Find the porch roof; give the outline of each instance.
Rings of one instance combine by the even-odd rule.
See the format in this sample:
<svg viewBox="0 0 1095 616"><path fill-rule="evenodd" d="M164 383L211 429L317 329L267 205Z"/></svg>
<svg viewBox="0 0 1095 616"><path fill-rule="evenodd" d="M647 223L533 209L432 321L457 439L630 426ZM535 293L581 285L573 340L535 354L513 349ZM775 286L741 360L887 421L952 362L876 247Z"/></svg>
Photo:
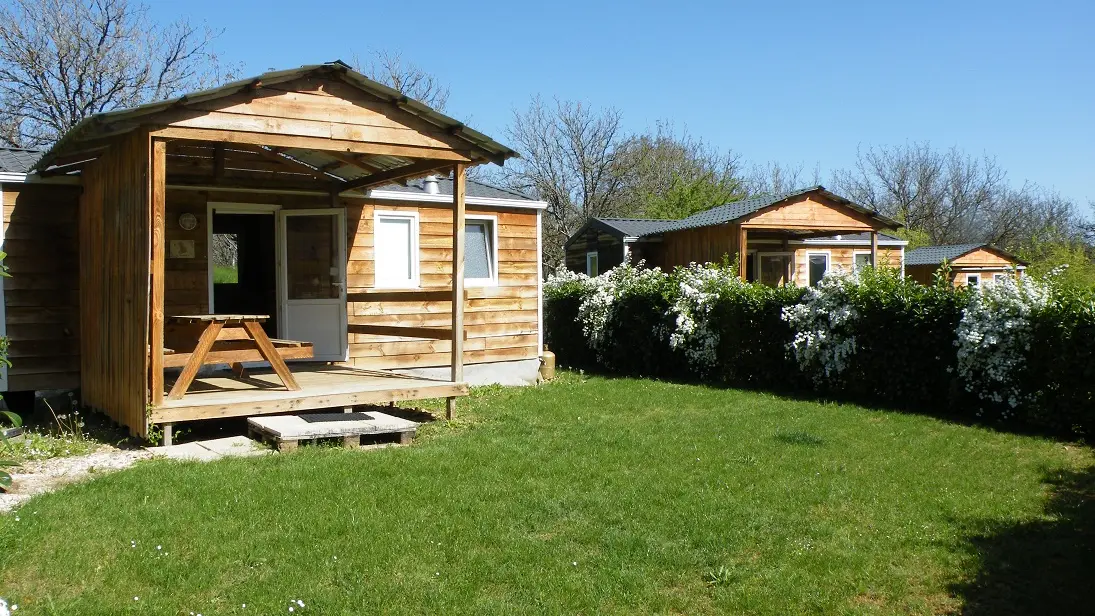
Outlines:
<svg viewBox="0 0 1095 616"><path fill-rule="evenodd" d="M517 156L517 152L460 122L359 73L340 61L301 66L295 69L271 72L167 100L93 115L81 121L38 159L31 169L44 175L75 173L84 162L95 158L110 145L111 139L144 126L167 126L180 117L199 116L215 108L210 105L231 97L237 99L257 96L259 91L291 82L315 78L341 82L392 108L427 127L457 151L465 151L471 164L488 161L503 164L506 159ZM250 149L273 163L283 163L291 173L331 183L343 191L421 176L436 171L421 161L430 157L393 154L343 152L334 145L328 149L273 144ZM266 132L280 132L276 127Z"/></svg>

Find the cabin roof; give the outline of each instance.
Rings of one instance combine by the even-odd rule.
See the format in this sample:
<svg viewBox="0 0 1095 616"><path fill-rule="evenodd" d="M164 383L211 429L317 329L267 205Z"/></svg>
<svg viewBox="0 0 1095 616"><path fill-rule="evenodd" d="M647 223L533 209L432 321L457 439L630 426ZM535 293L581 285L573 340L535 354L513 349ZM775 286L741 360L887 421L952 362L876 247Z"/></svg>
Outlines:
<svg viewBox="0 0 1095 616"><path fill-rule="evenodd" d="M599 228L611 234L621 237L640 237L657 235L667 232L712 226L733 222L746 217L760 210L787 200L813 193L819 193L832 200L873 218L887 227L901 227L900 223L881 215L875 211L855 203L827 190L822 186L818 185L774 195L762 195L714 207L678 220L594 217L589 220L570 239L572 240L591 226ZM890 241L902 241L899 237L885 236Z"/></svg>
<svg viewBox="0 0 1095 616"><path fill-rule="evenodd" d="M139 121L149 119L156 114L251 91L260 87L311 77L324 77L338 79L371 95L388 102L467 143L469 148L480 153L493 162L501 164L507 159L518 155L516 151L440 112L389 87L368 78L339 60L322 64L306 65L294 69L268 72L257 76L239 80L214 88L187 94L167 100L97 114L87 117L70 130L37 161L33 170L44 171L60 156L70 153L80 153L85 144L120 133L118 126L129 126L121 131L132 130ZM334 160L315 150L293 150L282 153L314 167L319 167ZM395 168L402 166L405 161L398 158L385 156L374 161L381 166ZM358 179L361 173L344 175L335 170L330 175L346 180Z"/></svg>
<svg viewBox="0 0 1095 616"><path fill-rule="evenodd" d="M24 174L28 173L41 156L43 152L39 150L16 148L0 148L0 172L5 173L11 173Z"/></svg>
<svg viewBox="0 0 1095 616"><path fill-rule="evenodd" d="M906 265L910 266L925 265L940 265L945 261L951 261L979 249L986 249L1021 265L1026 265L1026 263L1014 255L986 243L970 243L966 244L927 246L908 251L906 255Z"/></svg>

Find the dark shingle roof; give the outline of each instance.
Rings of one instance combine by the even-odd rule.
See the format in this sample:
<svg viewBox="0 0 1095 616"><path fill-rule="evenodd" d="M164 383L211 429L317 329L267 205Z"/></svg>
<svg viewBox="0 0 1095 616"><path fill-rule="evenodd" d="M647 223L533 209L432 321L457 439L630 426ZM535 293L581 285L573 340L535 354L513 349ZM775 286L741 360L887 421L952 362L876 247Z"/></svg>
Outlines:
<svg viewBox="0 0 1095 616"><path fill-rule="evenodd" d="M519 192L499 187L475 180L467 179L467 196L472 197L535 201L532 197ZM425 178L408 181L406 186L393 184L376 187L375 190L410 193L411 194L427 194L425 187ZM453 194L452 181L451 177L438 177L438 188L439 194L449 195Z"/></svg>
<svg viewBox="0 0 1095 616"><path fill-rule="evenodd" d="M606 226L619 232L625 237L638 237L657 233L668 224L678 222L673 220L642 219L622 218L594 218L594 220Z"/></svg>
<svg viewBox="0 0 1095 616"><path fill-rule="evenodd" d="M942 245L917 248L906 253L906 265L939 265L945 260L950 261L979 248L989 246L985 244L959 244L957 245Z"/></svg>
<svg viewBox="0 0 1095 616"><path fill-rule="evenodd" d="M9 173L19 173L24 174L28 173L34 164L42 155L42 151L17 148L0 148L0 172Z"/></svg>

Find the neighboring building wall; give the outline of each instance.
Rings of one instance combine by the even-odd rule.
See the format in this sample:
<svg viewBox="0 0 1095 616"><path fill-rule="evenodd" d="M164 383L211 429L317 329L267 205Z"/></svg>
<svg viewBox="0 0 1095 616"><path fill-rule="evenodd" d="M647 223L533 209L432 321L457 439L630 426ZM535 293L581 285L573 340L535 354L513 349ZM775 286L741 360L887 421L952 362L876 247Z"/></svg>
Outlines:
<svg viewBox="0 0 1095 616"><path fill-rule="evenodd" d="M830 271L840 268L849 272L854 270L855 254L870 253L870 246L824 245L816 245L804 246L791 246L794 252L793 267L794 271L792 280L796 285L805 286L809 281L809 254L814 253L825 253L829 255L829 267ZM878 250L878 266L883 267L890 267L900 270L902 258L902 247L880 246Z"/></svg>
<svg viewBox="0 0 1095 616"><path fill-rule="evenodd" d="M691 263L721 263L724 257L731 262L737 257L739 226L735 224L721 224L721 225L682 230L663 234L660 247L651 246L650 251L652 257L647 264L651 266L658 266L667 271L679 265L685 266Z"/></svg>
<svg viewBox="0 0 1095 616"><path fill-rule="evenodd" d="M985 249L979 249L956 259L950 263L950 274L952 282L955 286L963 286L967 284L969 274L979 275L982 283L989 282L997 275L1015 275L1015 268L1018 264L1006 258ZM940 269L941 265L929 265L907 266L907 274L919 283L928 285L933 283L935 273Z"/></svg>
<svg viewBox="0 0 1095 616"><path fill-rule="evenodd" d="M466 213L497 216L498 286L486 287L467 286L465 364L530 359L539 357L538 335L537 216L534 210L491 208L467 205ZM167 259L165 310L168 314L208 312L207 233L207 202L278 204L285 209L330 208L329 197L168 189L167 200L167 239L194 239L196 246L195 259ZM451 288L452 210L442 204L383 200L345 199L347 232L347 292L352 293L373 289L375 280L373 230L373 210L418 212L419 218L419 257L421 289ZM349 342L350 365L376 369L448 366L451 342L350 333ZM350 302L346 308L350 323L445 328L451 325L451 302ZM182 231L177 222L183 212L193 213L200 220L197 228L190 232Z"/></svg>
<svg viewBox="0 0 1095 616"><path fill-rule="evenodd" d="M586 273L587 253L592 252L598 252L599 268L599 274L604 272L623 263L623 245L620 239L616 237L603 232L596 232L594 240L588 235L576 239L567 247L565 256L567 269L577 273Z"/></svg>
<svg viewBox="0 0 1095 616"><path fill-rule="evenodd" d="M81 186L6 183L2 185L5 233L3 249L7 254L5 261L12 276L3 281L6 307L6 324L9 347L8 391L79 388L80 378L78 227L78 206Z"/></svg>

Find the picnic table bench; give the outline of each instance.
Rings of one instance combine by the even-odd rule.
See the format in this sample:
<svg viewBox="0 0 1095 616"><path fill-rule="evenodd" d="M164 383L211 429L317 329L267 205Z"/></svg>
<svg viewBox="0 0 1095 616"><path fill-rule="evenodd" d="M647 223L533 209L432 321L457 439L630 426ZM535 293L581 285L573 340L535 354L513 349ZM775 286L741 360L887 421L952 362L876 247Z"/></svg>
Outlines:
<svg viewBox="0 0 1095 616"><path fill-rule="evenodd" d="M177 315L165 317L165 332L164 368L183 368L167 396L168 399L181 399L203 365L230 364L238 376L244 374L243 362L256 361L267 361L288 390L297 391L301 389L285 363L285 359L308 359L314 356L312 342L270 339L260 325L269 319L268 315L207 314L203 315Z"/></svg>

